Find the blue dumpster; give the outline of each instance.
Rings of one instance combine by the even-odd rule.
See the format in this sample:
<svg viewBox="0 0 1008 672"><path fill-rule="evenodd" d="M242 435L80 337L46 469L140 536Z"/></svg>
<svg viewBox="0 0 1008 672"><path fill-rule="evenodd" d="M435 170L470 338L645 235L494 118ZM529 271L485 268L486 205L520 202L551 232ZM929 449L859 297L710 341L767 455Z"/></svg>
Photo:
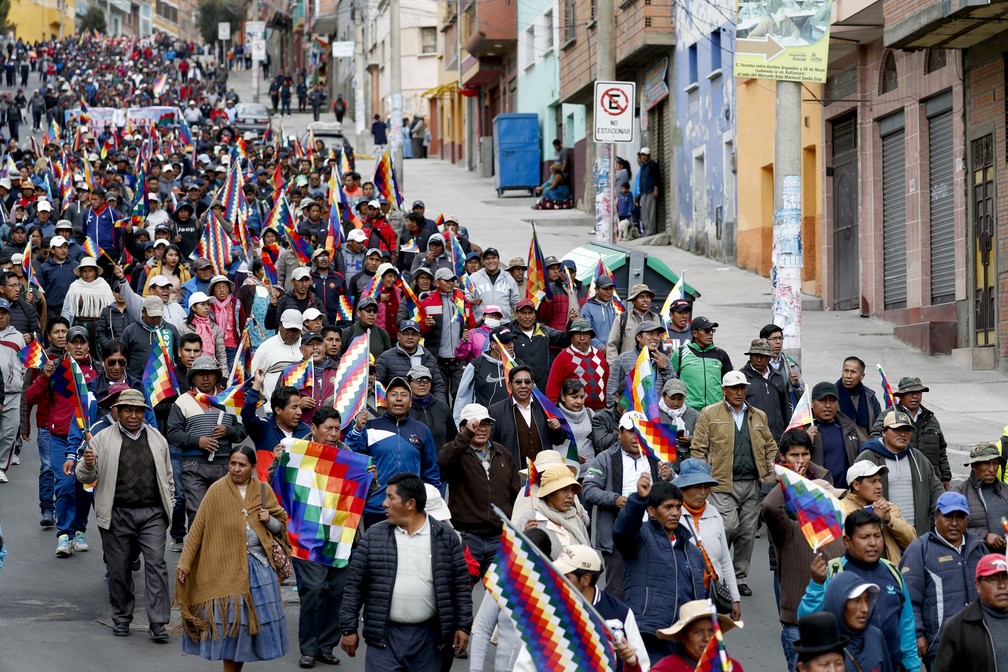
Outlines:
<svg viewBox="0 0 1008 672"><path fill-rule="evenodd" d="M541 155L538 114L529 113L508 113L498 115L493 121L494 167L494 179L498 197L506 190L520 189L529 191L534 196L534 188L540 185Z"/></svg>

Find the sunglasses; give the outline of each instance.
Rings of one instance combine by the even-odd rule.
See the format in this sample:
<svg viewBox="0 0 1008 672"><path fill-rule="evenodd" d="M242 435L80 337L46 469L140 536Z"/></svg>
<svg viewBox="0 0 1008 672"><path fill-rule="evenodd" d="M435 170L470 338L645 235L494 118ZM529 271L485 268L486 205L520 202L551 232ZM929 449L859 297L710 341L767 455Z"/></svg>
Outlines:
<svg viewBox="0 0 1008 672"><path fill-rule="evenodd" d="M127 365L127 360L123 359L111 359L106 361L107 366L122 367Z"/></svg>
<svg viewBox="0 0 1008 672"><path fill-rule="evenodd" d="M512 381L512 385L521 386L526 386L526 385L530 386L534 383L530 380L527 380L523 379L521 380L516 380Z"/></svg>
<svg viewBox="0 0 1008 672"><path fill-rule="evenodd" d="M709 333L713 334L715 333L717 329L716 328L712 328L706 329L701 328L696 330L703 333Z"/></svg>

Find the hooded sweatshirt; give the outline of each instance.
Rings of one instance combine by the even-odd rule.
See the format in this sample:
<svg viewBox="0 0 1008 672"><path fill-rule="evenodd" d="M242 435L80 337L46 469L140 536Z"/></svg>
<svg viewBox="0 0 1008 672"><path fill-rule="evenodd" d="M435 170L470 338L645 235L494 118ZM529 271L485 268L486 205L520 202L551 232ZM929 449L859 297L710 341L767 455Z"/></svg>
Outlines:
<svg viewBox="0 0 1008 672"><path fill-rule="evenodd" d="M844 623L844 607L849 595L857 588L868 582L852 572L842 572L834 577L826 590L823 606L823 611L831 612L836 616L840 635L848 637L849 641L846 649L845 660L845 672L888 672L893 669L884 637L879 628L872 624L872 617L877 600L877 593L869 593L869 613L867 626L860 630L851 629Z"/></svg>
<svg viewBox="0 0 1008 672"><path fill-rule="evenodd" d="M867 460L877 465L886 465L890 473L883 475L883 496L899 507L905 519L913 524L918 536L926 535L931 527L931 514L943 489L931 463L923 454L911 445L898 454L887 450L880 436L867 441L855 461Z"/></svg>

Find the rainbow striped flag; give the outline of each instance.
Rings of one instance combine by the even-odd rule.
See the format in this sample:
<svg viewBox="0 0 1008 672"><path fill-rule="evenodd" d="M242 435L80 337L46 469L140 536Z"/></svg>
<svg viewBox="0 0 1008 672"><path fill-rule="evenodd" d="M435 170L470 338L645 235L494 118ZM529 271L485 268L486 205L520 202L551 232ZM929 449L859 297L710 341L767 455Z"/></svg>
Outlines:
<svg viewBox="0 0 1008 672"><path fill-rule="evenodd" d="M349 158L341 147L340 154L340 174L344 175L352 170L349 160Z"/></svg>
<svg viewBox="0 0 1008 672"><path fill-rule="evenodd" d="M391 159L390 153L387 149L379 158L376 164L373 179L376 194L383 197L391 203L395 205L396 209L401 209L403 200L399 187L394 166Z"/></svg>
<svg viewBox="0 0 1008 672"><path fill-rule="evenodd" d="M362 300L369 297L377 301L378 301L383 288L382 279L376 274L361 291L360 298Z"/></svg>
<svg viewBox="0 0 1008 672"><path fill-rule="evenodd" d="M283 176L281 164L279 162L276 166L274 171L268 182L273 189L274 192L279 192L282 188L285 182Z"/></svg>
<svg viewBox="0 0 1008 672"><path fill-rule="evenodd" d="M19 351L18 356L20 360L26 368L37 368L42 369L48 361L41 342L36 338Z"/></svg>
<svg viewBox="0 0 1008 672"><path fill-rule="evenodd" d="M528 260L528 265L526 291L526 297L532 301L537 310L543 299L553 299L547 276L544 256L539 245L535 228L533 223Z"/></svg>
<svg viewBox="0 0 1008 672"><path fill-rule="evenodd" d="M210 261L215 275L227 275L230 265L232 244L223 222L209 209L204 213L203 230L195 251L197 257L204 257Z"/></svg>
<svg viewBox="0 0 1008 672"><path fill-rule="evenodd" d="M301 362L296 362L284 368L279 379L278 386L290 386L295 388L300 391L306 388L311 388L314 393L315 385L315 374L313 360L309 358Z"/></svg>
<svg viewBox="0 0 1008 672"><path fill-rule="evenodd" d="M649 348L645 347L641 349L633 370L628 378L626 391L630 410L636 410L642 412L647 418L659 418L658 395L655 385L656 377L651 360Z"/></svg>
<svg viewBox="0 0 1008 672"><path fill-rule="evenodd" d="M183 146L190 147L195 145L191 129L185 119L180 116L179 118L178 137Z"/></svg>
<svg viewBox="0 0 1008 672"><path fill-rule="evenodd" d="M600 256L592 280L589 286L588 298L593 298L596 293L596 286L597 280L603 276L607 276L614 281L614 290L612 300L614 309L617 315L622 314L626 309L615 288L615 281L614 274L607 268L601 255Z"/></svg>
<svg viewBox="0 0 1008 672"><path fill-rule="evenodd" d="M558 572L548 558L503 516L499 509L493 507L503 521L502 534L494 562L483 578L485 587L504 613L513 620L519 635L539 669L554 672L613 672L617 665L611 632L604 621L579 591Z"/></svg>
<svg viewBox="0 0 1008 672"><path fill-rule="evenodd" d="M281 194L270 214L267 221L268 225L273 227L278 231L283 231L287 236L293 250L301 263L306 265L310 263L311 247L308 241L304 240L297 232L293 215L285 195Z"/></svg>
<svg viewBox="0 0 1008 672"><path fill-rule="evenodd" d="M339 296L339 302L337 306L337 317L338 321L353 321L354 319L353 301L351 297L345 294Z"/></svg>
<svg viewBox="0 0 1008 672"><path fill-rule="evenodd" d="M268 284L275 286L278 285L278 275L276 267L277 260L280 252L278 245L274 244L270 245L263 244L261 251L261 259L263 263L265 277Z"/></svg>
<svg viewBox="0 0 1008 672"><path fill-rule="evenodd" d="M214 395L209 395L196 391L195 396L196 400L204 404L218 408L224 411L237 416L239 415L245 399L244 383L237 383Z"/></svg>
<svg viewBox="0 0 1008 672"><path fill-rule="evenodd" d="M347 350L341 357L338 364L335 377L339 384L334 393L333 407L339 412L344 428L353 422L358 414L365 408L367 394L369 365L369 334L362 334L353 340Z"/></svg>
<svg viewBox="0 0 1008 672"><path fill-rule="evenodd" d="M470 297L478 297L478 290L468 274L463 274L459 276L461 289Z"/></svg>
<svg viewBox="0 0 1008 672"><path fill-rule="evenodd" d="M163 341L158 333L157 343L153 346L142 376L143 387L148 391L148 397L152 406L178 395L178 385L171 358Z"/></svg>
<svg viewBox="0 0 1008 672"><path fill-rule="evenodd" d="M675 462L678 457L677 453L676 434L673 428L660 421L653 421L634 418L634 428L642 451L648 456L661 462Z"/></svg>
<svg viewBox="0 0 1008 672"><path fill-rule="evenodd" d="M363 511L373 476L368 470L371 462L370 457L335 447L302 439L282 439L283 449L272 482L272 486L288 515L287 528L293 557L333 567L347 567L353 542Z"/></svg>
<svg viewBox="0 0 1008 672"><path fill-rule="evenodd" d="M803 428L808 425L812 424L814 419L811 407L810 389L807 386L804 393L795 407L790 421L785 431L798 428Z"/></svg>
<svg viewBox="0 0 1008 672"><path fill-rule="evenodd" d="M251 377L251 362L253 355L251 347L249 328L251 324L247 323L240 336L237 346L233 365L229 377L229 384L242 384Z"/></svg>
<svg viewBox="0 0 1008 672"><path fill-rule="evenodd" d="M74 187L72 175L69 170L66 170L59 179L60 201L60 205L61 211L65 211L73 203L74 195Z"/></svg>
<svg viewBox="0 0 1008 672"><path fill-rule="evenodd" d="M695 669L696 672L732 672L733 666L728 656L724 643L719 620L715 609L711 606L711 617L713 622L714 636L709 640Z"/></svg>
<svg viewBox="0 0 1008 672"><path fill-rule="evenodd" d="M400 246L400 252L407 253L419 253L420 250L416 241L415 238L411 238Z"/></svg>
<svg viewBox="0 0 1008 672"><path fill-rule="evenodd" d="M82 154L83 168L83 178L85 183L93 190L95 186L92 168L90 162L87 157L86 153Z"/></svg>
<svg viewBox="0 0 1008 672"><path fill-rule="evenodd" d="M78 428L83 431L85 439L90 440L90 428L97 419L97 402L94 395L87 386L87 382L82 371L76 361L71 357L68 361L70 374L72 379L72 387L75 405L75 418Z"/></svg>
<svg viewBox="0 0 1008 672"><path fill-rule="evenodd" d="M100 249L90 235L87 235L84 240L82 246L87 255L97 260L100 253Z"/></svg>
<svg viewBox="0 0 1008 672"><path fill-rule="evenodd" d="M510 374L512 370L518 364L500 340L494 335L494 341L497 345L502 358L502 373L508 394L511 395L510 380Z"/></svg>
<svg viewBox="0 0 1008 672"><path fill-rule="evenodd" d="M167 74L162 74L157 77L152 86L152 92L155 98L161 97L165 92L167 88Z"/></svg>
<svg viewBox="0 0 1008 672"><path fill-rule="evenodd" d="M670 316L671 305L674 301L685 298L684 281L685 269L680 274L678 279L672 289L667 296L663 304L660 315L667 326Z"/></svg>
<svg viewBox="0 0 1008 672"><path fill-rule="evenodd" d="M339 209L337 204L331 204L329 210L328 229L325 244L325 248L329 253L330 259L335 259L336 252L342 247L344 240L343 229L339 217Z"/></svg>
<svg viewBox="0 0 1008 672"><path fill-rule="evenodd" d="M409 319L415 320L418 324L422 324L426 316L425 312L420 303L420 300L410 285L405 281L401 274L396 278L395 285L402 291L402 296L401 303L405 304L409 315Z"/></svg>
<svg viewBox="0 0 1008 672"><path fill-rule="evenodd" d="M438 231L441 231L443 226L445 222L445 216L441 212L435 220L435 226Z"/></svg>
<svg viewBox="0 0 1008 672"><path fill-rule="evenodd" d="M812 481L787 468L774 464L788 509L797 517L802 532L814 552L824 545L842 537L845 511L838 499L825 489Z"/></svg>
<svg viewBox="0 0 1008 672"><path fill-rule="evenodd" d="M569 441L567 451L565 458L568 463L577 467L581 466L579 461L576 440L571 427L566 417L546 395L541 391L537 387L533 386L532 391L534 398L539 402L542 407L547 419L557 419L565 433Z"/></svg>
<svg viewBox="0 0 1008 672"><path fill-rule="evenodd" d="M31 242L29 239L26 244L21 264L23 275L29 284L34 284L41 288L39 283L34 274L32 263L32 253Z"/></svg>
<svg viewBox="0 0 1008 672"><path fill-rule="evenodd" d="M886 404L885 408L895 407L895 396L893 393L892 388L881 365L877 362L876 366L881 378L882 385Z"/></svg>
<svg viewBox="0 0 1008 672"><path fill-rule="evenodd" d="M387 395L385 386L380 381L376 380L374 385L375 395L375 408L387 408Z"/></svg>
<svg viewBox="0 0 1008 672"><path fill-rule="evenodd" d="M446 241L446 248L449 258L452 260L454 273L461 279L465 274L465 259L466 255L459 241L457 236L450 228L446 228L444 234Z"/></svg>
<svg viewBox="0 0 1008 672"><path fill-rule="evenodd" d="M532 485L538 481L538 472L532 459L527 457L526 459L527 463L527 476L524 494L527 497L531 497L531 491Z"/></svg>

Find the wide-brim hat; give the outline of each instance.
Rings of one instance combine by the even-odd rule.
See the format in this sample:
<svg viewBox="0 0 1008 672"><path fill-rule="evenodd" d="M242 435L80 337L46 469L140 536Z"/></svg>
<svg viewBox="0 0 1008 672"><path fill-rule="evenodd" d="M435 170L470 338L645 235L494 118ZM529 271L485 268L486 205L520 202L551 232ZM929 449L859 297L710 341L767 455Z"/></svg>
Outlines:
<svg viewBox="0 0 1008 672"><path fill-rule="evenodd" d="M759 355L771 357L774 355L771 347L766 339L753 339L747 352L743 353L747 356L754 355Z"/></svg>
<svg viewBox="0 0 1008 672"><path fill-rule="evenodd" d="M712 476L709 464L703 460L695 458L688 458L680 463L680 473L671 483L681 489L703 485L717 486L721 483Z"/></svg>
<svg viewBox="0 0 1008 672"><path fill-rule="evenodd" d="M680 640L679 635L685 632L692 623L702 619L711 619L716 611L709 600L694 600L682 604L677 621L667 628L657 630L656 634L660 639L671 640ZM744 623L734 621L724 614L716 614L722 633L726 632L736 627L740 628L744 627Z"/></svg>
<svg viewBox="0 0 1008 672"><path fill-rule="evenodd" d="M577 467L566 462L563 456L557 450L547 449L539 452L533 461L536 472L541 474L553 466L565 466L570 470L571 474L576 476L578 472ZM528 477L528 468L519 471L520 475L524 477Z"/></svg>
<svg viewBox="0 0 1008 672"><path fill-rule="evenodd" d="M572 486L576 487L575 494L579 493L583 489L581 485L570 471L565 465L556 465L550 467L540 474L540 480L539 489L537 495L541 500L556 492L567 487Z"/></svg>
<svg viewBox="0 0 1008 672"><path fill-rule="evenodd" d="M78 266L73 269L73 273L79 278L81 274L80 272L82 268L95 268L98 276L102 276L103 272L102 268L98 265L93 257L83 257L79 263Z"/></svg>
<svg viewBox="0 0 1008 672"><path fill-rule="evenodd" d="M1006 459L999 450L996 444L992 443L980 443L970 449L968 461L963 466L970 466L977 463L987 462L993 460L998 460L1003 467L1006 463Z"/></svg>
<svg viewBox="0 0 1008 672"><path fill-rule="evenodd" d="M145 398L143 393L132 388L122 391L119 395L118 399L112 405L112 407L126 406L137 407L141 407L147 409L151 408Z"/></svg>
<svg viewBox="0 0 1008 672"><path fill-rule="evenodd" d="M929 392L929 388L923 385L919 377L902 377L898 383L897 390L892 393L898 396L903 394L915 392Z"/></svg>
<svg viewBox="0 0 1008 672"><path fill-rule="evenodd" d="M596 335L596 333L588 321L580 318L572 321L567 330L568 335L576 333L588 333L593 339Z"/></svg>
<svg viewBox="0 0 1008 672"><path fill-rule="evenodd" d="M199 356L194 362L187 372L187 380L191 383L193 376L197 373L216 373L220 378L221 372L220 366L215 358L208 356Z"/></svg>
<svg viewBox="0 0 1008 672"><path fill-rule="evenodd" d="M631 301L638 296L645 293L650 295L653 300L655 293L645 284L634 284L631 288L627 297L627 301Z"/></svg>
<svg viewBox="0 0 1008 672"><path fill-rule="evenodd" d="M234 283L224 275L216 275L210 281L208 289L212 293L214 286L219 283L226 283L229 287L232 292L234 291Z"/></svg>

